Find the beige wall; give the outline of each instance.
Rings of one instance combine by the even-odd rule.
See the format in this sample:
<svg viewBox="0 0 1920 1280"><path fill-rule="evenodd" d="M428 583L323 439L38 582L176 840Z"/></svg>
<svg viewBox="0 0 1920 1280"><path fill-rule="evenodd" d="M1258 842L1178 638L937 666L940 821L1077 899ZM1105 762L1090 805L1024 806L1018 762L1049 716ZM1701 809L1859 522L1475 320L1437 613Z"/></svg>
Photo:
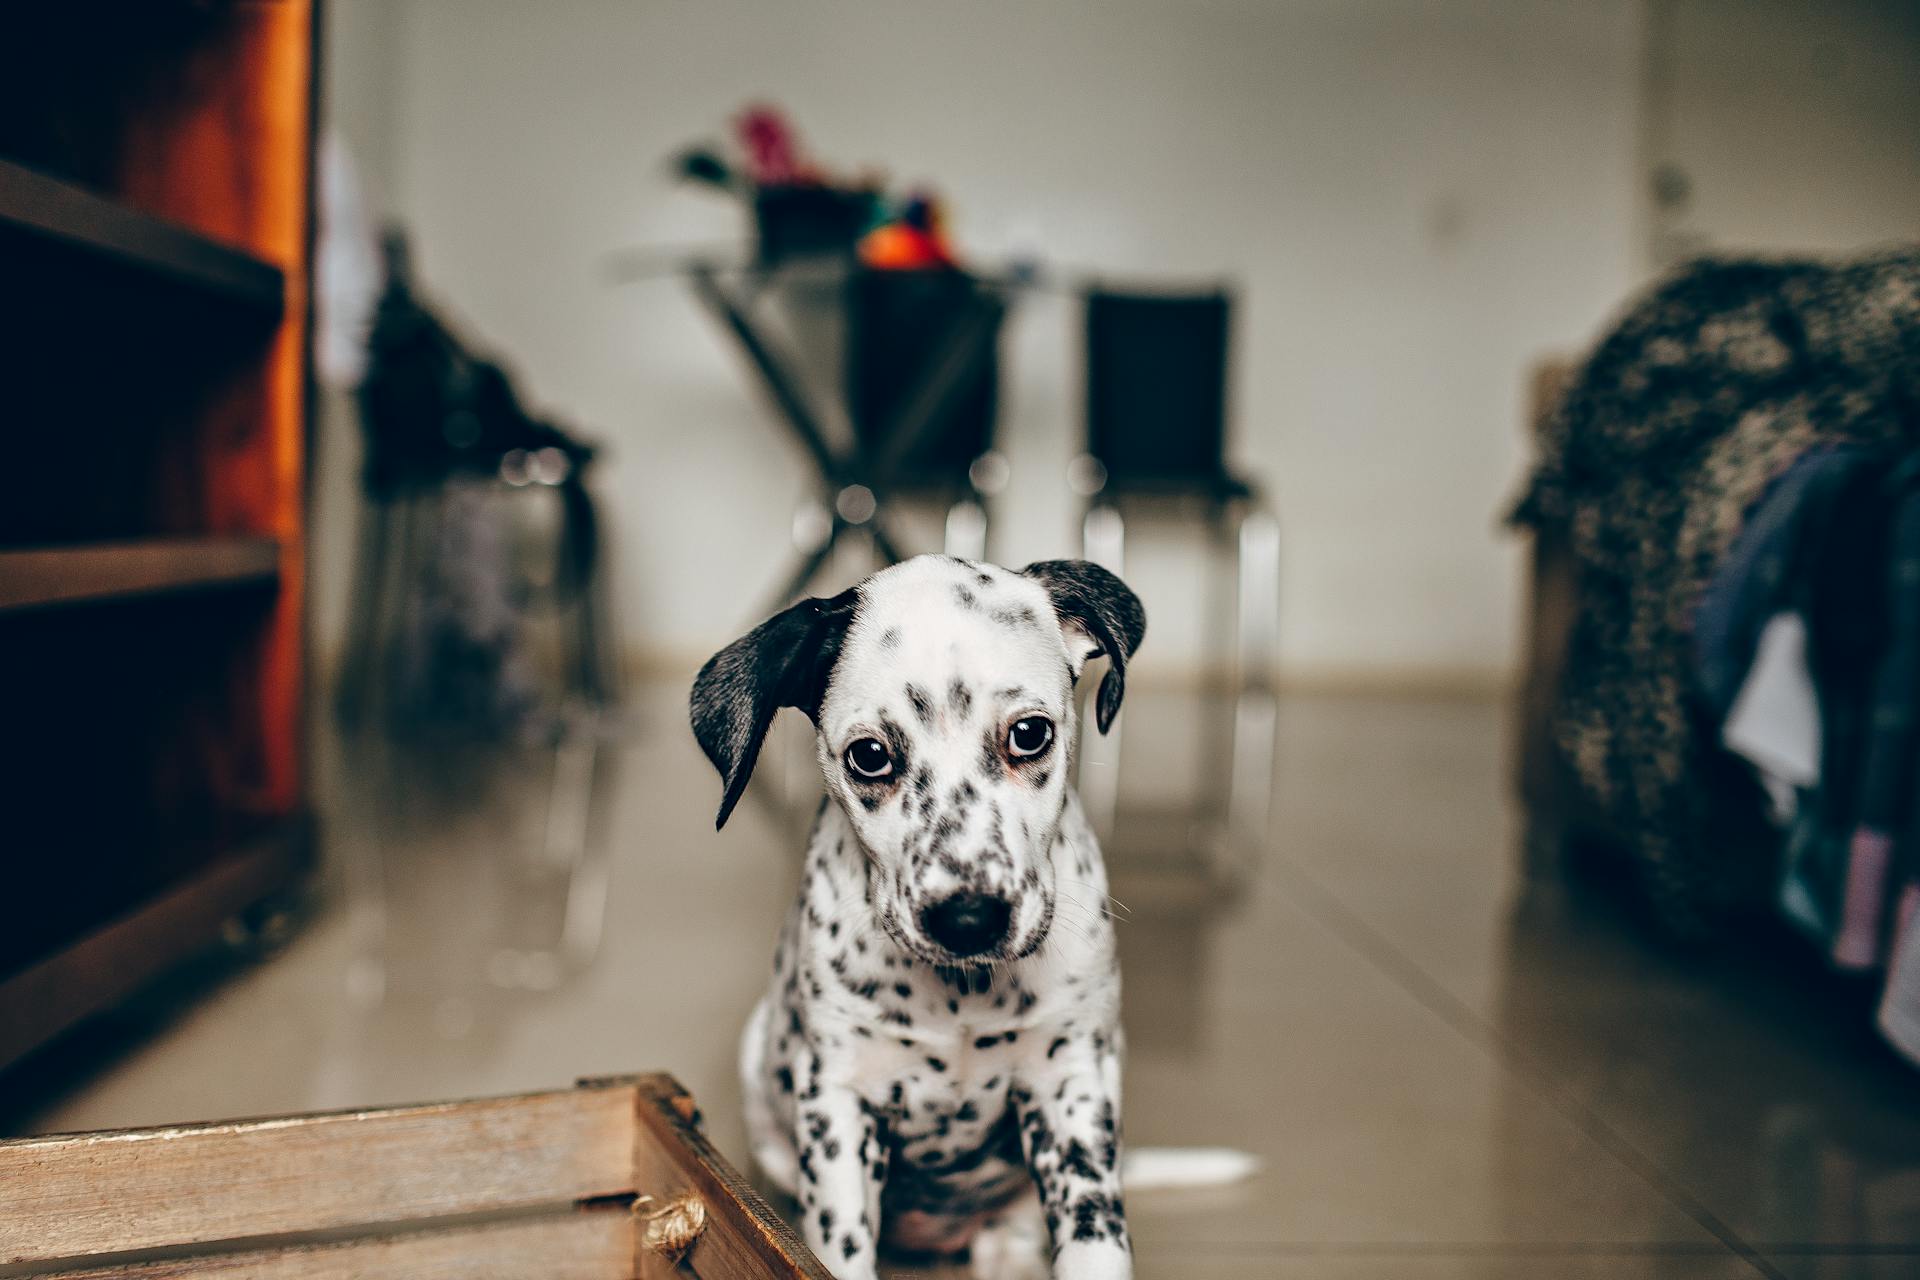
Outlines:
<svg viewBox="0 0 1920 1280"><path fill-rule="evenodd" d="M1631 286L1648 254L1637 181L1642 8L1628 0L1137 0L1133 2L639 3L634 0L335 0L335 14L375 6L381 17L350 19L386 63L376 136L367 101L351 104L376 181L415 230L424 275L460 317L513 358L534 400L605 438L611 458L602 478L633 646L651 655L696 656L736 634L786 569L789 515L808 487L802 457L772 425L727 345L676 282L610 286L601 266L621 246L723 240L743 230L727 204L670 182L661 161L756 98L785 104L821 155L840 165L883 164L901 181L934 180L950 195L959 242L988 261L1014 252L1127 277L1232 275L1244 288L1234 391L1239 459L1273 494L1284 524L1285 661L1295 675L1498 675L1514 656L1517 557L1495 522L1521 467L1520 399L1529 360L1583 343ZM1012 325L1005 427L1017 464L995 552L1010 564L1071 549L1072 519L1061 476L1075 430L1074 315L1058 298L1024 303ZM1176 539L1142 533L1129 566L1155 620L1146 659L1189 666L1205 651L1202 601Z"/></svg>
<svg viewBox="0 0 1920 1280"><path fill-rule="evenodd" d="M1649 248L1656 262L1704 249L1825 252L1920 236L1920 4L1901 0L1652 0L1649 29L1665 37L1649 55L1648 160L1684 174L1689 193L1683 205L1661 212Z"/></svg>
<svg viewBox="0 0 1920 1280"><path fill-rule="evenodd" d="M321 112L331 145L344 149L360 182L369 217L378 219L390 209L394 155L403 132L395 101L403 73L400 63L402 7L387 0L326 0L321 51ZM358 427L351 396L322 377L316 396L310 500L309 594L315 662L324 679L337 662L349 602L357 505L357 478L360 456Z"/></svg>

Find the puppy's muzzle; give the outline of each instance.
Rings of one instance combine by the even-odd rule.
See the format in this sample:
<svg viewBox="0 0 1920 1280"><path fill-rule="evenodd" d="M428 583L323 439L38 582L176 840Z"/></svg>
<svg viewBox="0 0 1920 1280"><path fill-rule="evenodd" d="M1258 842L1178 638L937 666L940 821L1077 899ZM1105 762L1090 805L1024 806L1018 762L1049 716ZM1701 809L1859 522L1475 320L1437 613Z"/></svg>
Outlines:
<svg viewBox="0 0 1920 1280"><path fill-rule="evenodd" d="M1011 904L1003 898L982 893L964 892L948 897L922 910L918 921L926 937L956 957L972 957L992 950L1006 941L1012 914Z"/></svg>

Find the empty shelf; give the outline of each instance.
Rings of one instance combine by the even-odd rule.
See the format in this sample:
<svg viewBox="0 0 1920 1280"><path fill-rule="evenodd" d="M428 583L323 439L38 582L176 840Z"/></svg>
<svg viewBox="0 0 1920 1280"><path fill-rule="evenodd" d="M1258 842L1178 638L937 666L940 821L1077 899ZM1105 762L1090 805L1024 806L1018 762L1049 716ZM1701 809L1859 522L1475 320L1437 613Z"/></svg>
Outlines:
<svg viewBox="0 0 1920 1280"><path fill-rule="evenodd" d="M97 194L0 159L0 234L32 236L98 255L102 259L165 276L277 314L283 306L284 275L276 266L182 226L135 210Z"/></svg>
<svg viewBox="0 0 1920 1280"><path fill-rule="evenodd" d="M0 612L169 592L275 582L278 576L279 546L273 539L231 536L227 538L155 539L52 548L0 550Z"/></svg>

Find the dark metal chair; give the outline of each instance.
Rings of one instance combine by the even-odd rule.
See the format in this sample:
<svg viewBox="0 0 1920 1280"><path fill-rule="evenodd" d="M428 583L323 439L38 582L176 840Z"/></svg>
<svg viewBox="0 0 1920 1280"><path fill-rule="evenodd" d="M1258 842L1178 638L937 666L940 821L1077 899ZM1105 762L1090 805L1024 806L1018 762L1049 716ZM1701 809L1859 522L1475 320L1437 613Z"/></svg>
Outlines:
<svg viewBox="0 0 1920 1280"><path fill-rule="evenodd" d="M584 481L596 451L576 436L526 410L502 367L475 354L414 291L404 246L396 237L388 243L388 282L371 332L369 370L358 395L364 442L363 506L347 641L334 704L341 732L362 767L353 772L367 813L380 815L382 841L396 841L403 831L471 817L489 806L513 810L507 838L529 883L557 884L564 900L552 929L520 944L538 974L586 964L598 948L610 866L604 815L624 724L619 658L594 504Z"/></svg>
<svg viewBox="0 0 1920 1280"><path fill-rule="evenodd" d="M1233 625L1213 630L1233 638L1227 666L1232 673L1234 704L1225 797L1202 806L1223 816L1215 851L1231 863L1264 842L1270 810L1277 720L1274 678L1279 622L1279 534L1277 520L1253 483L1231 471L1226 460L1232 296L1225 288L1190 293L1124 292L1095 287L1085 299L1085 451L1071 462L1068 482L1087 504L1082 524L1083 555L1122 573L1129 525L1168 519L1205 522L1216 550L1234 553ZM1084 744L1080 790L1091 817L1104 836L1116 830L1121 737L1117 730L1106 738L1090 735Z"/></svg>

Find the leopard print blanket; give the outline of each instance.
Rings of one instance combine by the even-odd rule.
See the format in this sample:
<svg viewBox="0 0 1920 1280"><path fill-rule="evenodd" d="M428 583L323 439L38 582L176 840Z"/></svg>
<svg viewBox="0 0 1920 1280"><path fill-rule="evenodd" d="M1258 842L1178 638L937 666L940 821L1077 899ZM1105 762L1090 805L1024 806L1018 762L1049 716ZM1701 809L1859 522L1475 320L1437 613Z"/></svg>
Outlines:
<svg viewBox="0 0 1920 1280"><path fill-rule="evenodd" d="M1554 734L1589 801L1598 808L1661 920L1678 935L1708 936L1772 871L1750 843L1720 837L1712 794L1712 734L1699 731L1691 695L1691 630L1694 605L1765 487L1810 445L1841 440L1901 447L1920 440L1920 247L1906 246L1843 262L1706 260L1688 266L1635 302L1579 369L1544 430L1542 457L1510 519L1519 525L1567 527L1580 573L1582 609L1573 632Z"/></svg>

